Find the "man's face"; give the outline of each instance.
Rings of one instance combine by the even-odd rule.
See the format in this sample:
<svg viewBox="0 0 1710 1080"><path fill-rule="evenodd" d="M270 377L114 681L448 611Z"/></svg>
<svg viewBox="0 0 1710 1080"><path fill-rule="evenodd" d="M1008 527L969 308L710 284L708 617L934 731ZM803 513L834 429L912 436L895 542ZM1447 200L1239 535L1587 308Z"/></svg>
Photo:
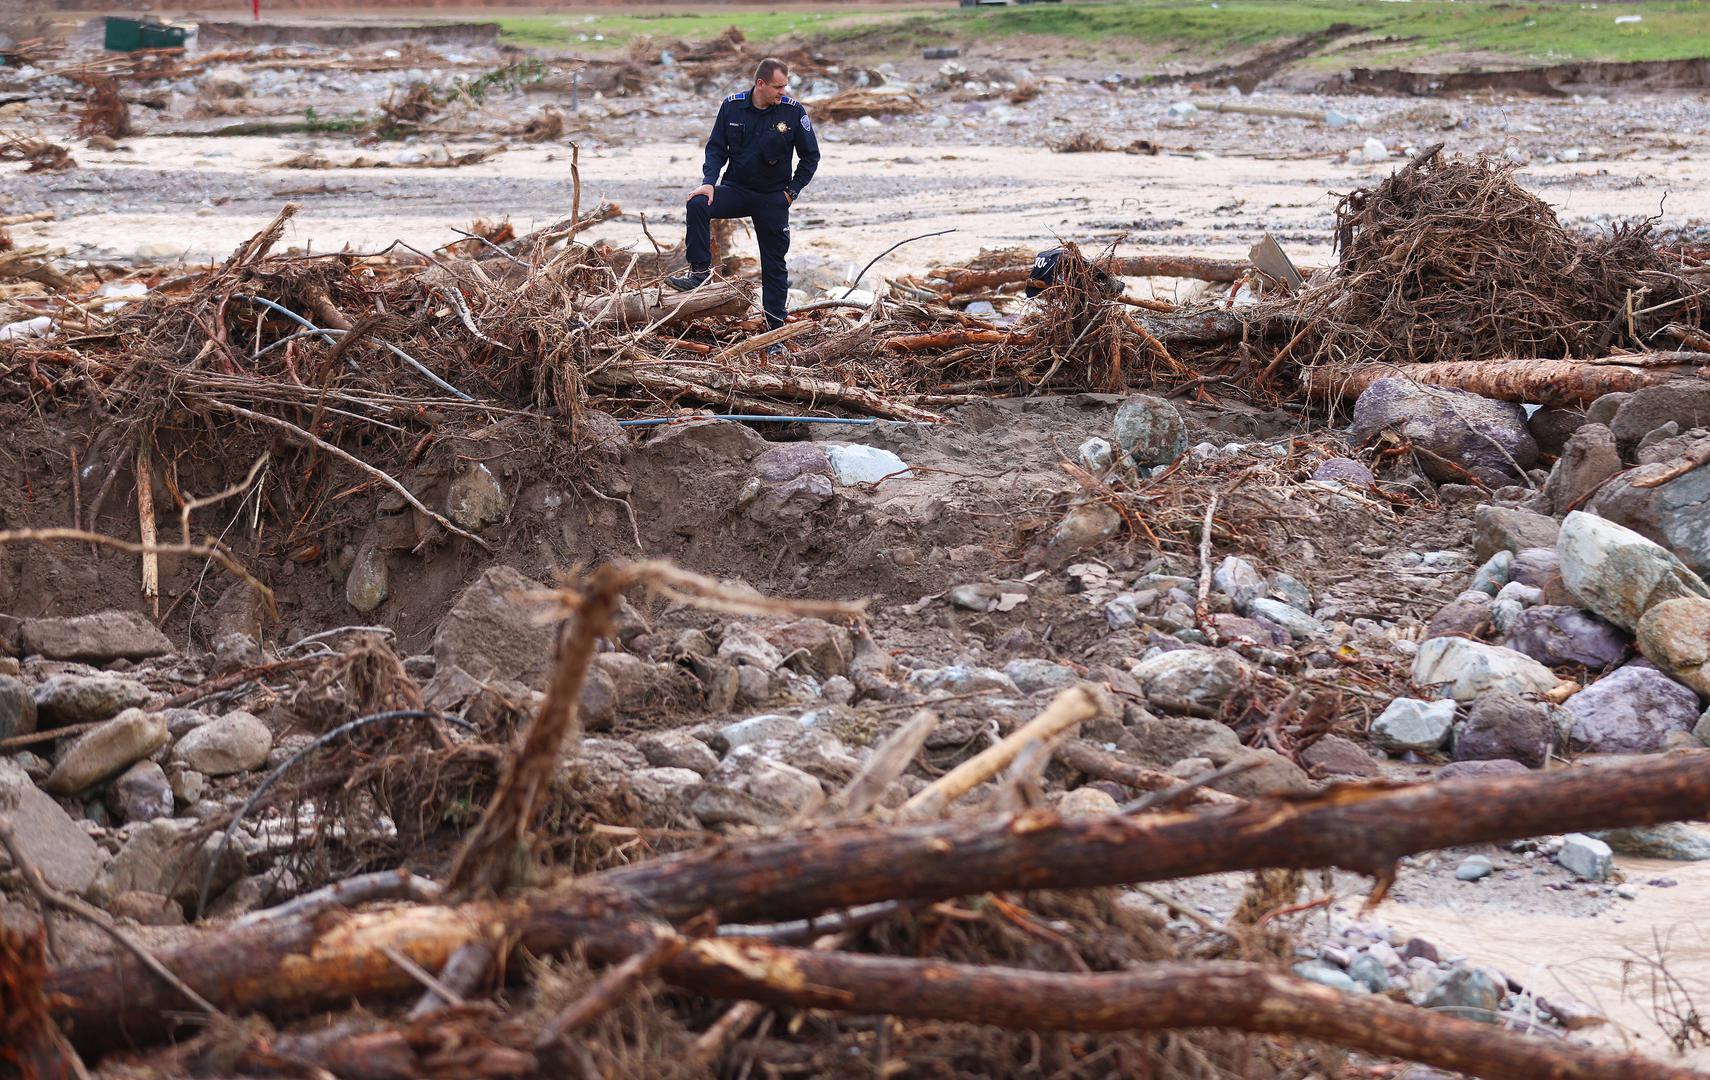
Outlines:
<svg viewBox="0 0 1710 1080"><path fill-rule="evenodd" d="M788 88L789 76L783 72L775 72L767 79L761 79L756 81L753 93L753 101L758 108L768 108L778 103Z"/></svg>

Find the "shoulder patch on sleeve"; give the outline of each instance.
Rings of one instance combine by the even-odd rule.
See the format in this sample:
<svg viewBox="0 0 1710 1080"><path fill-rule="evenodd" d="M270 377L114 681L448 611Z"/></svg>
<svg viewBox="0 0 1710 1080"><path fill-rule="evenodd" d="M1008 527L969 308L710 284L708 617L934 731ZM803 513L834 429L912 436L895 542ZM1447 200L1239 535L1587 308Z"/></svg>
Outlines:
<svg viewBox="0 0 1710 1080"><path fill-rule="evenodd" d="M804 109L800 119L803 130L810 132L813 130L810 119Z"/></svg>

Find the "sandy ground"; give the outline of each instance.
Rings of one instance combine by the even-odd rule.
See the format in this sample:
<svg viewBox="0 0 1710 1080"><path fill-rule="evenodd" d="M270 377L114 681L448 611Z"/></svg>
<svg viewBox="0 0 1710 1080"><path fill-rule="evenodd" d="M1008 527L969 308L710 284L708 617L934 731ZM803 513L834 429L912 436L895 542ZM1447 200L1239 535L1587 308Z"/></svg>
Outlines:
<svg viewBox="0 0 1710 1080"><path fill-rule="evenodd" d="M943 230L955 231L913 243L889 257L877 272L893 275L963 258L984 247L1049 245L1055 236L1098 244L1124 239L1123 251L1170 250L1239 257L1268 230L1302 263L1326 262L1336 193L1372 183L1394 166L1312 159L1061 154L1037 147L828 146L819 176L794 211L794 250L859 265L906 236ZM568 155L563 147L517 147L492 161L456 170L299 170L274 167L295 152L293 141L275 138L137 138L116 152L79 151L82 168L57 177L8 175L0 180L0 197L11 210L55 209L57 220L15 228L18 243L47 243L82 258L203 261L224 256L265 224L287 198L304 207L286 233L286 244L310 250L377 250L397 239L427 249L458 238L449 229L508 215L521 231L559 219L571 206ZM1682 162L1675 155L1644 153L1620 162L1624 184L1611 184L1608 162L1533 165L1521 176L1570 222L1589 226L1616 217L1644 217L1665 206L1671 222L1710 218L1710 156ZM614 199L627 213L593 235L645 248L641 215L662 244L680 238L681 198L694 183L699 162L699 138L686 129L679 140L593 148L582 155L583 205Z"/></svg>

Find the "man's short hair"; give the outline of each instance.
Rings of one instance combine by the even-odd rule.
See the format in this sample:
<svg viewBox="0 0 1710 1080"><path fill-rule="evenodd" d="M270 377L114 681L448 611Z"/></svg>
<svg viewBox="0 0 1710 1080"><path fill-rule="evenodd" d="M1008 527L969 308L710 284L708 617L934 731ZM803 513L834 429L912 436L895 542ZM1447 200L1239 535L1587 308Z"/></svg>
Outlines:
<svg viewBox="0 0 1710 1080"><path fill-rule="evenodd" d="M786 63L780 59L773 57L769 57L760 61L755 72L755 82L769 82L774 75L780 73L788 75L789 71Z"/></svg>

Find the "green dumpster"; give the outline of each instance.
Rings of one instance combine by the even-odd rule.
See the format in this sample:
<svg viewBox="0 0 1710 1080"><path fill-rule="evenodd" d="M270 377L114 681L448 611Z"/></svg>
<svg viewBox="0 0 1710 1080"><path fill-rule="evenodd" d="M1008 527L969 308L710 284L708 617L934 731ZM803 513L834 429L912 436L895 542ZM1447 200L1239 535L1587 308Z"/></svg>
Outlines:
<svg viewBox="0 0 1710 1080"><path fill-rule="evenodd" d="M141 20L131 18L108 16L105 20L104 48L113 51L133 51L142 47L141 29L143 24Z"/></svg>
<svg viewBox="0 0 1710 1080"><path fill-rule="evenodd" d="M189 27L163 23L157 24L145 23L141 29L142 47L147 49L168 48L183 48L189 33Z"/></svg>
<svg viewBox="0 0 1710 1080"><path fill-rule="evenodd" d="M141 19L108 15L105 20L104 46L107 50L128 52L143 49L172 48L183 47L190 31L189 27L167 23L154 19Z"/></svg>

